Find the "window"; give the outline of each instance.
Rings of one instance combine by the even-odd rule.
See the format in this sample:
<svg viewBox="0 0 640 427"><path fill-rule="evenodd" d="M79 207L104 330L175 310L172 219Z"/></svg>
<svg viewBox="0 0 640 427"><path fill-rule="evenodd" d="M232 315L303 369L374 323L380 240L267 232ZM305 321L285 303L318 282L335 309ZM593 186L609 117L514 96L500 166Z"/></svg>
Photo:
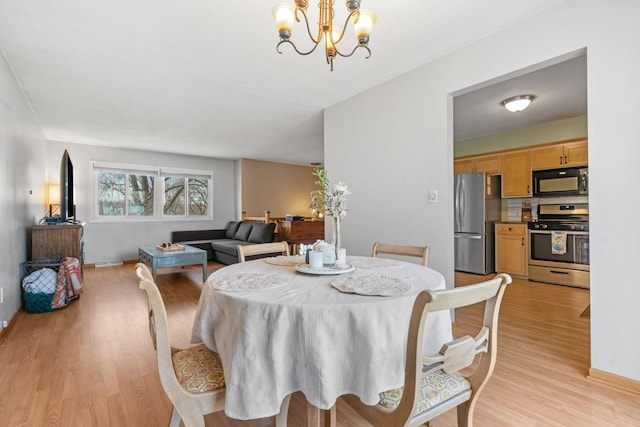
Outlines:
<svg viewBox="0 0 640 427"><path fill-rule="evenodd" d="M181 216L185 216L185 212L188 212L187 216L206 216L208 212L208 207L209 179L202 177L177 176L172 174L165 174L164 179L164 204L163 209L164 215Z"/></svg>
<svg viewBox="0 0 640 427"><path fill-rule="evenodd" d="M210 172L112 164L93 162L95 182L95 216L96 220L177 219L211 219L212 191L212 173Z"/></svg>

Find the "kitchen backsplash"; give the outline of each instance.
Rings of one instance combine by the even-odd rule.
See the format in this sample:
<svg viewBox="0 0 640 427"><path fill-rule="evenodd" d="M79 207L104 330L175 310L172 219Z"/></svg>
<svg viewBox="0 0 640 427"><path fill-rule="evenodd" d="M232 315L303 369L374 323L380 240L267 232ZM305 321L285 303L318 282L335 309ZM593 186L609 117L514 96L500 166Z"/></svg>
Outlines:
<svg viewBox="0 0 640 427"><path fill-rule="evenodd" d="M562 197L528 198L516 198L502 199L502 221L511 222L521 222L522 208L525 201L529 201L531 206L531 213L532 221L537 221L537 208L538 204L567 204L588 203L588 196L576 196L574 197Z"/></svg>

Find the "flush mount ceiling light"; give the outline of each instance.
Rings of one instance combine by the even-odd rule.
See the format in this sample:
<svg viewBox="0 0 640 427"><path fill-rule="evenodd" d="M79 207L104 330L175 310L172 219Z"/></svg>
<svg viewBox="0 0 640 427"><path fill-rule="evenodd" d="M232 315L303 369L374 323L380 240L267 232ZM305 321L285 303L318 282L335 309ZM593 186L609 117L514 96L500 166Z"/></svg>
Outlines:
<svg viewBox="0 0 640 427"><path fill-rule="evenodd" d="M536 96L530 95L519 95L504 100L501 103L506 109L512 112L518 112L526 109L535 97Z"/></svg>
<svg viewBox="0 0 640 427"><path fill-rule="evenodd" d="M282 53L279 49L282 44L289 43L299 55L307 55L311 53L324 41L325 54L327 62L333 72L333 59L338 55L349 58L359 47L368 52L367 59L372 55L368 46L369 38L374 24L377 18L373 11L360 9L361 0L346 0L348 15L340 32L334 30L333 20L334 16L334 0L320 0L318 4L319 11L317 35L313 37L307 14L308 0L294 0L295 8L288 3L280 3L273 8L273 15L276 21L280 39L276 47L278 53ZM300 15L304 18L307 32L313 44L312 48L307 52L300 51L290 39L293 28L294 17L296 22L300 22ZM343 39L349 21L352 21L358 43L350 53L343 53L338 49L338 45Z"/></svg>

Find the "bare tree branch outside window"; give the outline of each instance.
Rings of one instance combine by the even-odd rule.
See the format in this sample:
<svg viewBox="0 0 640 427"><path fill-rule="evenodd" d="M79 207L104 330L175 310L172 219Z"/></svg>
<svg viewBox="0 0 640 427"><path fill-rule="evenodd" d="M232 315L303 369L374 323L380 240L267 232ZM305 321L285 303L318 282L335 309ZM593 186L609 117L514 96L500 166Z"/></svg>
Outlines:
<svg viewBox="0 0 640 427"><path fill-rule="evenodd" d="M209 213L211 179L199 177L189 177L188 173L178 176L162 175L159 170L154 173L129 171L123 167L122 171L97 168L97 190L96 199L98 217L151 217L156 216L154 209L157 191L163 191L162 198L162 216L180 217L205 216ZM162 188L156 188L156 178L162 179Z"/></svg>

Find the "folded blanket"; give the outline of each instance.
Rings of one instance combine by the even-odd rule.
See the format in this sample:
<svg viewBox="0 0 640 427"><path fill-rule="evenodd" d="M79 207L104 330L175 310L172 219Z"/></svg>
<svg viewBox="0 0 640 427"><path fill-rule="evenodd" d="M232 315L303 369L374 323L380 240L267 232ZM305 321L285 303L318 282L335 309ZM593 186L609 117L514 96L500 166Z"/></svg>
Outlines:
<svg viewBox="0 0 640 427"><path fill-rule="evenodd" d="M38 293L51 294L55 292L56 286L57 274L55 270L48 268L42 268L33 272L23 279L22 286L25 291L31 293Z"/></svg>
<svg viewBox="0 0 640 427"><path fill-rule="evenodd" d="M53 309L64 307L72 300L78 298L82 290L83 284L79 260L75 258L67 257L62 259L57 278L55 292L51 304Z"/></svg>
<svg viewBox="0 0 640 427"><path fill-rule="evenodd" d="M76 294L82 293L83 281L81 270L80 262L77 258L67 257L63 258L62 262L66 268L72 286Z"/></svg>
<svg viewBox="0 0 640 427"><path fill-rule="evenodd" d="M566 254L566 232L559 230L551 230L551 254Z"/></svg>

